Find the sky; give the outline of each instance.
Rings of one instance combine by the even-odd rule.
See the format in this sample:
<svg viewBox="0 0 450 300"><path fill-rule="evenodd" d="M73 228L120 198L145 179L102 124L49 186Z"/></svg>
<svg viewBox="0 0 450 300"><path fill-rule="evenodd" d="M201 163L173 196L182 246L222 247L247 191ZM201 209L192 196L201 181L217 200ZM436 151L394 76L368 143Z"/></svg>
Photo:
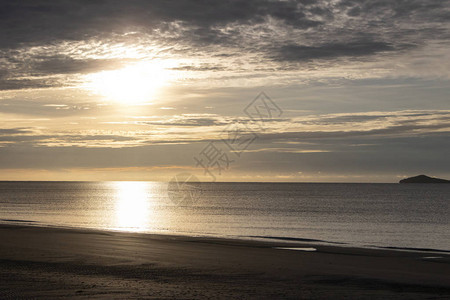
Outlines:
<svg viewBox="0 0 450 300"><path fill-rule="evenodd" d="M402 178L421 174L450 178L450 1L446 0L328 0L257 0L182 0L12 1L0 0L0 180L138 180L167 181L179 174L191 174L202 181L396 182Z"/></svg>

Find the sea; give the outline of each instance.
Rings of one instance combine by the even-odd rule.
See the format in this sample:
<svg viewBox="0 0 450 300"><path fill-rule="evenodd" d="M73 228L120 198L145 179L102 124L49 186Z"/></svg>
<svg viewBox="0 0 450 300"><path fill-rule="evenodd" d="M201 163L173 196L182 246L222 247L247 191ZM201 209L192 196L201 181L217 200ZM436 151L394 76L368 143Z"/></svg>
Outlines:
<svg viewBox="0 0 450 300"><path fill-rule="evenodd" d="M450 251L450 184L377 184L355 183L200 183L190 182L175 185L162 182L140 182L0 182L0 224L20 224L32 226L86 228L105 230L195 236L208 236L243 239L254 239L290 242L309 242L356 247L384 247L411 250Z"/></svg>

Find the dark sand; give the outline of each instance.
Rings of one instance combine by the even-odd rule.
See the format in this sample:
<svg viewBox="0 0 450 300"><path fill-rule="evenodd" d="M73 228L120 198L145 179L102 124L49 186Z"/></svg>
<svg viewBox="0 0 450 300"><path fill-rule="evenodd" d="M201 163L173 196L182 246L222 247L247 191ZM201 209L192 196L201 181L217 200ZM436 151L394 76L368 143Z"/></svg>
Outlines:
<svg viewBox="0 0 450 300"><path fill-rule="evenodd" d="M104 299L142 298L159 299L391 299L450 299L450 255L445 253L428 253L336 247L301 243L299 247L315 247L319 251L309 252L274 249L273 247L293 246L293 244L204 238L183 237L83 230L46 228L2 225L0 229L0 299L33 298L49 299L63 297L67 298Z"/></svg>

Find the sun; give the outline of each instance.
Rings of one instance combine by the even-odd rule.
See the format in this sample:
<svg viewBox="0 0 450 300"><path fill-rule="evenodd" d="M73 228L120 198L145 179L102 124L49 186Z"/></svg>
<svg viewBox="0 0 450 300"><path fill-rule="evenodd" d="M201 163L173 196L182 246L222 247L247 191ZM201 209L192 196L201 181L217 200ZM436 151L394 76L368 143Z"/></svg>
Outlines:
<svg viewBox="0 0 450 300"><path fill-rule="evenodd" d="M87 82L88 89L95 93L100 95L109 100L128 105L148 103L152 103L163 86L169 83L173 76L170 63L162 61L144 61L127 66L121 69L109 71L104 71L97 73L88 75Z"/></svg>

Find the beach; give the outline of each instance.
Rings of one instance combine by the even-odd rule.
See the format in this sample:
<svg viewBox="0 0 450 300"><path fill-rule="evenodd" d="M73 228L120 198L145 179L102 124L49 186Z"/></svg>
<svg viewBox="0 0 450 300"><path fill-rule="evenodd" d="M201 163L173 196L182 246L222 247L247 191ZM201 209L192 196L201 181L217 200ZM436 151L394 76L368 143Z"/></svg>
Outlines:
<svg viewBox="0 0 450 300"><path fill-rule="evenodd" d="M136 298L161 299L349 299L414 299L433 298L442 299L450 297L450 254L443 252L400 251L323 245L315 243L295 243L165 235L146 234L82 229L72 229L14 225L0 225L0 299L30 298L45 299L59 298L112 299ZM307 251L283 249L300 247Z"/></svg>

